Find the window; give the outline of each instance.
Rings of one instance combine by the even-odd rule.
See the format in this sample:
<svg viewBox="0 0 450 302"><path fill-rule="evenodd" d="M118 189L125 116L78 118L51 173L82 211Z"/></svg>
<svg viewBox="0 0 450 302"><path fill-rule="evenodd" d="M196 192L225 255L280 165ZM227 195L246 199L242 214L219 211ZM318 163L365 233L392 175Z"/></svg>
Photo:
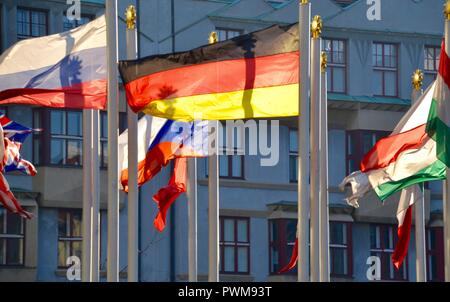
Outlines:
<svg viewBox="0 0 450 302"><path fill-rule="evenodd" d="M292 128L289 132L289 176L290 182L297 182L298 180L298 131L293 129Z"/></svg>
<svg viewBox="0 0 450 302"><path fill-rule="evenodd" d="M239 128L233 128L233 132L229 130L227 134L227 128L223 125L220 130L219 139L219 147L221 155L219 155L219 177L223 178L236 179L244 179L244 156L242 155L244 152L244 146L243 137L240 133ZM208 158L206 158L206 173L208 176ZM233 142L232 144L229 142Z"/></svg>
<svg viewBox="0 0 450 302"><path fill-rule="evenodd" d="M250 273L250 247L249 218L220 217L220 260L221 258L220 269L221 273L248 274Z"/></svg>
<svg viewBox="0 0 450 302"><path fill-rule="evenodd" d="M270 274L277 274L279 271L281 269L288 264L291 258L293 250L295 243L297 231L297 219L276 219L274 220L269 220L269 256ZM294 269L286 274L296 274L296 269Z"/></svg>
<svg viewBox="0 0 450 302"><path fill-rule="evenodd" d="M67 267L66 261L68 257L73 256L78 256L81 260L82 248L82 210L59 210L58 215L58 267L63 268Z"/></svg>
<svg viewBox="0 0 450 302"><path fill-rule="evenodd" d="M16 214L11 213L2 207L0 207L0 266L20 266L24 265L24 239L25 235L24 232L25 224L24 219L20 216Z"/></svg>
<svg viewBox="0 0 450 302"><path fill-rule="evenodd" d="M25 8L17 8L17 36L19 40L24 39L35 37L44 36L48 34L48 21L47 12L40 10L31 9Z"/></svg>
<svg viewBox="0 0 450 302"><path fill-rule="evenodd" d="M389 132L385 131L363 130L353 130L347 131L346 138L346 169L347 175L355 171L359 170L359 166L365 154L370 151L377 141L389 135Z"/></svg>
<svg viewBox="0 0 450 302"><path fill-rule="evenodd" d="M424 88L427 88L436 78L438 71L440 60L440 47L436 46L425 46L424 51Z"/></svg>
<svg viewBox="0 0 450 302"><path fill-rule="evenodd" d="M444 263L444 250L443 231L443 227L434 227L427 229L427 274L429 281L445 282Z"/></svg>
<svg viewBox="0 0 450 302"><path fill-rule="evenodd" d="M224 41L239 36L243 34L243 31L241 30L232 29L222 28L217 28L216 31L218 35L218 41Z"/></svg>
<svg viewBox="0 0 450 302"><path fill-rule="evenodd" d="M373 66L374 70L373 87L374 95L381 96L395 97L398 96L398 50L397 45L393 44L381 43L373 43Z"/></svg>
<svg viewBox="0 0 450 302"><path fill-rule="evenodd" d="M40 108L33 111L33 128L50 129L50 131L37 132L33 134L33 162L37 165L58 165L63 166L78 167L82 166L82 145L83 141L82 124L82 111L76 110L67 110L45 109ZM105 169L107 165L107 113L102 111L99 116L100 122L100 144L99 148L100 154L100 166ZM126 113L119 113L119 131L122 132L127 126Z"/></svg>
<svg viewBox="0 0 450 302"><path fill-rule="evenodd" d="M352 276L352 241L351 224L343 222L330 222L330 267L332 276Z"/></svg>
<svg viewBox="0 0 450 302"><path fill-rule="evenodd" d="M323 47L327 54L328 58L327 76L328 78L328 91L338 93L346 93L347 89L346 72L347 65L346 54L346 43L344 40L330 39L324 39L324 45Z"/></svg>
<svg viewBox="0 0 450 302"><path fill-rule="evenodd" d="M381 276L382 280L395 280L406 281L408 280L407 265L407 257L402 266L399 270L396 270L392 262L392 256L397 239L396 231L398 227L390 225L370 225L370 238L371 248L370 250L371 256L376 256L380 258L381 262Z"/></svg>
<svg viewBox="0 0 450 302"><path fill-rule="evenodd" d="M50 141L50 164L55 165L61 165L82 166L82 111L51 110L50 113L50 122L51 120L50 132L51 136Z"/></svg>
<svg viewBox="0 0 450 302"><path fill-rule="evenodd" d="M80 19L69 20L64 13L63 18L63 30L66 31L73 29L90 22L93 18L94 17L88 16L81 16Z"/></svg>

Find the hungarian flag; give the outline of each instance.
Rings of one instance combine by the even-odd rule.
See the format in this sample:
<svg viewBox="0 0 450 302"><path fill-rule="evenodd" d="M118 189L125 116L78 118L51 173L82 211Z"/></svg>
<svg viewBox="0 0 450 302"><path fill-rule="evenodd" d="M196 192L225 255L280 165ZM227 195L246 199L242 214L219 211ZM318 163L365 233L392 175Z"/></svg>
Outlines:
<svg viewBox="0 0 450 302"><path fill-rule="evenodd" d="M106 42L106 26L105 17L103 16L94 21L67 32L36 38L28 39L20 41L4 52L0 57L0 104L22 104L61 108L90 109L105 109L107 93Z"/></svg>
<svg viewBox="0 0 450 302"><path fill-rule="evenodd" d="M240 36L226 41L200 47L189 51L163 55L156 55L136 60L122 61L119 64L120 73L124 83L128 103L135 112L143 112L150 115L174 120L190 121L195 120L220 120L298 116L299 62L298 47L299 43L298 24L284 26L276 25L263 30Z"/></svg>
<svg viewBox="0 0 450 302"><path fill-rule="evenodd" d="M411 206L418 197L417 188L410 188L410 186L427 181L446 179L446 165L450 163L447 151L449 142L450 108L450 60L443 46L441 52L439 71L436 81L430 86L424 94L410 109L401 120L389 137L379 140L375 145L365 156L360 165L360 171L354 172L343 180L341 186L342 190L347 184L351 186L352 194L347 198L347 202L351 205L358 207L358 200L369 191L373 189L379 198L383 201L396 192L406 188L409 191L403 192L398 212L399 224L399 234L398 253L394 253L394 264L398 268L406 254L409 237L409 231L405 231L411 225Z"/></svg>
<svg viewBox="0 0 450 302"><path fill-rule="evenodd" d="M352 188L352 195L346 199L351 205L358 205L358 199L373 188L380 199L384 200L394 193L412 185L418 183L446 178L446 166L448 155L445 151L450 143L448 139L448 131L450 108L450 61L443 47L441 53L439 71L437 79L427 90L424 94L410 109L401 120L389 137L379 140L375 145L365 156L360 165L361 170L353 173L345 178L341 186L350 184Z"/></svg>

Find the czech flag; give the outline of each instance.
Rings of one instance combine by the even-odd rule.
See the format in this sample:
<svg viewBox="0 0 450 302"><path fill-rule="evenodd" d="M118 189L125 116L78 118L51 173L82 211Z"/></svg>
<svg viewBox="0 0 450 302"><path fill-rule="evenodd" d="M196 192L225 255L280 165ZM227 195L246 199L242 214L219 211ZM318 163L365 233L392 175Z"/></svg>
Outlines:
<svg viewBox="0 0 450 302"><path fill-rule="evenodd" d="M20 104L35 105L58 108L93 109L105 109L107 93L106 34L106 24L105 17L103 16L93 21L68 32L20 41L4 52L0 57L0 104Z"/></svg>

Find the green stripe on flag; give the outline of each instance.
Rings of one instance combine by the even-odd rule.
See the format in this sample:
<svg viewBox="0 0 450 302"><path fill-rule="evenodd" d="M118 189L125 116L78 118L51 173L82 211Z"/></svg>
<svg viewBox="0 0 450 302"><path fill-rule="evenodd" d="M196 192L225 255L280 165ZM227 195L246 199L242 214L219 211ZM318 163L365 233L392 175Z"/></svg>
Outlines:
<svg viewBox="0 0 450 302"><path fill-rule="evenodd" d="M415 174L411 176L398 181L394 181L385 183L379 186L374 189L379 198L383 201L393 194L405 188L415 184L428 181L441 180L446 178L446 165L439 160Z"/></svg>
<svg viewBox="0 0 450 302"><path fill-rule="evenodd" d="M439 105L437 100L433 99L430 108L426 129L427 134L436 142L436 157L450 168L450 128L439 117Z"/></svg>

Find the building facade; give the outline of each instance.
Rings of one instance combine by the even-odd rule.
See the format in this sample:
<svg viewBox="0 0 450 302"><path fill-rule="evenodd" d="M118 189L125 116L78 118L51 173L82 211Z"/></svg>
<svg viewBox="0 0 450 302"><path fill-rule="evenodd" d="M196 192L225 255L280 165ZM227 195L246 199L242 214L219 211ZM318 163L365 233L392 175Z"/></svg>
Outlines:
<svg viewBox="0 0 450 302"><path fill-rule="evenodd" d="M381 0L380 20L371 20L368 11L371 6L361 0L313 0L312 13L321 15L324 20L323 47L329 58L328 74L330 257L332 281L366 281L367 257L374 255L381 258L383 280L415 281L415 245L413 232L408 257L400 271L394 270L390 260L396 240L396 212L399 195L394 196L382 204L373 193L365 197L358 209L351 208L343 201L346 194L337 188L346 175L357 169L361 158L377 140L389 134L410 105L412 72L418 68L424 70L426 86L431 83L437 72L439 53L443 33L442 0ZM35 216L31 221L24 221L4 211L0 212L0 281L66 281L66 257L81 254L82 112L15 106L1 107L10 118L27 126L43 128L42 134L36 135L24 145L23 156L37 164L38 175L32 178L15 174L7 176L16 195ZM276 273L289 259L296 235L297 199L297 124L294 118L280 120L279 163L272 167L260 167L260 156L238 155L220 156L220 229L221 281L295 281L296 271L280 275ZM210 31L217 31L221 41L275 24L286 24L298 21L298 0L144 0L119 0L119 57L125 58L125 28L123 13L127 5L134 4L140 14L138 21L140 56L186 50L206 44ZM155 232L152 222L158 210L151 198L168 180L171 171L168 167L140 190L140 281L186 281L188 268L187 249L187 202L185 196L180 197L170 213L166 230L162 233ZM20 39L56 33L86 22L105 12L103 1L82 1L82 19L71 23L63 16L68 7L65 1L0 0L0 26L2 51ZM426 184L425 199L427 235L427 270L429 280L440 281L443 275L442 181ZM206 280L208 269L208 192L206 159L198 159L198 250L199 280ZM106 269L106 176L107 156L106 113L102 113L101 200L101 268L103 277ZM121 194L120 229L120 266L122 277L126 278L127 262L127 217L126 196ZM126 101L121 93L121 129L126 129Z"/></svg>

